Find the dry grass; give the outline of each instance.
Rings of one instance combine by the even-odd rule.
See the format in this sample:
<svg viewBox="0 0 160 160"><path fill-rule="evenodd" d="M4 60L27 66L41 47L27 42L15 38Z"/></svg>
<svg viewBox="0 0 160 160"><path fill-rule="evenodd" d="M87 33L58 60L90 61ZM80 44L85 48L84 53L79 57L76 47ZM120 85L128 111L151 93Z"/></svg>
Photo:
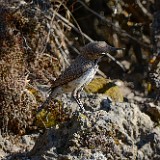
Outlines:
<svg viewBox="0 0 160 160"><path fill-rule="evenodd" d="M1 107L0 108L0 124L2 133L8 133L12 132L18 134L24 134L28 130L35 129L33 122L35 121L35 111L45 97L37 88L38 85L43 84L48 84L69 64L69 53L67 45L69 41L66 36L70 31L64 27L63 23L55 18L55 13L61 12L63 16L70 20L64 1L56 1L52 5L48 0L42 4L37 0L36 3L17 4L10 2L0 6L0 18L1 22L0 31L1 38L0 43L1 47L0 54L0 102Z"/></svg>

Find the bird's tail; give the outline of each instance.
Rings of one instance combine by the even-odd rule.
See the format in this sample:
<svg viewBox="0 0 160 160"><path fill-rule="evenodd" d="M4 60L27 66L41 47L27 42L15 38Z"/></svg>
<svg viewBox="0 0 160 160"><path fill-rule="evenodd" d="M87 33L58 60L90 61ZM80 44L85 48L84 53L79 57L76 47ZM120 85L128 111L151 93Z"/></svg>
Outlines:
<svg viewBox="0 0 160 160"><path fill-rule="evenodd" d="M53 91L52 91L47 98L43 103L42 105L38 107L37 113L41 112L43 108L44 110L45 106L46 108L47 106L53 98L55 95Z"/></svg>

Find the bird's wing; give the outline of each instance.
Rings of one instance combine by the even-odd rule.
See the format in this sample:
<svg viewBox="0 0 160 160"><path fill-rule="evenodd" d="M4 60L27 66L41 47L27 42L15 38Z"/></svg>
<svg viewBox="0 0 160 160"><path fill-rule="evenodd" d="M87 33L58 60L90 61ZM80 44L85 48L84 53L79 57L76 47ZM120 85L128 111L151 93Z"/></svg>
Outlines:
<svg viewBox="0 0 160 160"><path fill-rule="evenodd" d="M57 87L68 83L69 82L77 78L78 78L85 72L90 68L93 66L93 62L91 61L89 62L82 58L78 59L80 58L76 58L76 59L73 64L62 73L53 83L51 87L51 91L52 90Z"/></svg>

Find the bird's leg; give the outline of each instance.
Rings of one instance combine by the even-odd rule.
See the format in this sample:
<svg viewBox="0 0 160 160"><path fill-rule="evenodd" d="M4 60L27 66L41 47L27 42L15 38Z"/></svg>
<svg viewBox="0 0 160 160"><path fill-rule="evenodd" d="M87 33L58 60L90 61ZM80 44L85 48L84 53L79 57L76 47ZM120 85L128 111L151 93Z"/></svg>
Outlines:
<svg viewBox="0 0 160 160"><path fill-rule="evenodd" d="M44 108L45 110L45 108L49 103L51 100L52 99L53 99L54 94L52 93L54 92L52 92L43 103L42 105L38 107L38 109L37 113L41 112Z"/></svg>
<svg viewBox="0 0 160 160"><path fill-rule="evenodd" d="M84 112L85 109L84 108L82 103L80 99L80 94L83 88L77 88L79 89L75 89L73 92L73 95L72 95L75 100L79 106L80 107L80 111L83 112Z"/></svg>
<svg viewBox="0 0 160 160"><path fill-rule="evenodd" d="M155 100L153 101L156 102L160 99L160 90L158 90L156 96Z"/></svg>

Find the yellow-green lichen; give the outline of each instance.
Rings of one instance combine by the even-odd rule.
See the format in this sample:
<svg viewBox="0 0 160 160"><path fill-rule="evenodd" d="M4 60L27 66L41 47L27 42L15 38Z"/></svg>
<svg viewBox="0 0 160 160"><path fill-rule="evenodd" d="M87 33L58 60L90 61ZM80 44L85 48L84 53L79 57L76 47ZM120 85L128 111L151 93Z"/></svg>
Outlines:
<svg viewBox="0 0 160 160"><path fill-rule="evenodd" d="M60 101L59 103L51 104L55 106L52 107L54 108L48 107L52 109L44 109L36 115L36 122L35 122L38 127L42 128L46 127L44 128L49 128L54 126L61 122L63 118L62 119L62 114L65 117L63 114L62 107L62 105Z"/></svg>
<svg viewBox="0 0 160 160"><path fill-rule="evenodd" d="M119 102L123 102L123 96L121 92L120 91L119 87L114 84L111 80L100 77L101 78L97 78L93 79L91 83L85 87L85 91L89 93L101 93L106 95L112 98L113 101Z"/></svg>

